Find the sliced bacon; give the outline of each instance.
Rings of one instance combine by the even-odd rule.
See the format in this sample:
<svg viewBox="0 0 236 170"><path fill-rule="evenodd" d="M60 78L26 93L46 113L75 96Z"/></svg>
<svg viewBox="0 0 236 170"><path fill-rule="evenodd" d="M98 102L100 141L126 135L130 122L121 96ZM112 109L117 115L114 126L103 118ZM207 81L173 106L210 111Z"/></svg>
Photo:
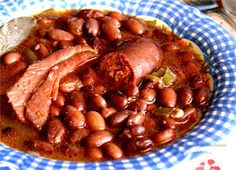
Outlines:
<svg viewBox="0 0 236 170"><path fill-rule="evenodd" d="M57 98L59 83L61 79L70 73L75 71L79 67L87 62L92 60L96 58L96 54L93 52L83 52L77 54L66 60L53 67L48 76L41 86L38 89L32 96L28 102L26 106L26 111L25 116L37 129L41 130L48 118L49 112L49 108L51 104L53 98L53 96L55 100Z"/></svg>
<svg viewBox="0 0 236 170"><path fill-rule="evenodd" d="M93 50L90 46L82 45L78 45L76 46L67 48L67 49L58 50L43 60L40 60L35 62L31 65L30 65L22 76L10 89L7 93L7 96L17 116L20 121L25 122L24 112L24 108L27 102L32 94L42 83L48 74L49 70L55 65L69 58L77 53L79 53L85 51L93 51Z"/></svg>

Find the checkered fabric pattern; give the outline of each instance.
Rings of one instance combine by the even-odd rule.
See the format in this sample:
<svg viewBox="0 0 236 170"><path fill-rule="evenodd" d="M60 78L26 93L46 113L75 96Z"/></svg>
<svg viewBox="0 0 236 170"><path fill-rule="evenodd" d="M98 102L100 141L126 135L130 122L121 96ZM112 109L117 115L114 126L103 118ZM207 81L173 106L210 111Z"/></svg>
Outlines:
<svg viewBox="0 0 236 170"><path fill-rule="evenodd" d="M208 57L208 62L214 82L214 94L209 108L198 125L190 132L182 138L162 149L138 156L126 159L116 161L94 162L78 163L72 162L51 160L32 156L10 148L0 144L0 169L6 167L11 167L8 169L17 169L21 170L26 169L58 169L62 170L69 169L108 169L112 170L125 169L133 170L162 169L169 169L179 162L185 160L188 152L196 147L203 146L207 146L213 144L218 141L230 132L230 129L236 125L236 42L225 30L208 17L201 13L199 11L176 0L84 0L31 0L0 0L0 24L11 18L22 14L31 14L51 7L59 9L65 9L87 7L111 9L116 9L125 13L133 15L143 15L155 17L165 22L177 35L195 42ZM193 155L191 159L197 155Z"/></svg>

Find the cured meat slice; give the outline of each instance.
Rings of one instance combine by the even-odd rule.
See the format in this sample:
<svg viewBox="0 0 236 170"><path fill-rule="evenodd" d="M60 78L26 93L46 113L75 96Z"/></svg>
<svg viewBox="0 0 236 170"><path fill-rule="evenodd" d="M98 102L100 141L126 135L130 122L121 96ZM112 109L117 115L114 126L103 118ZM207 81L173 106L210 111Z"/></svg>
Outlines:
<svg viewBox="0 0 236 170"><path fill-rule="evenodd" d="M137 84L141 81L142 77L150 73L159 68L163 58L162 53L158 46L154 44L153 40L147 39L142 38L140 39L131 41L125 43L112 52L104 56L100 62L98 68L105 81L110 85L112 89L121 90L129 83Z"/></svg>
<svg viewBox="0 0 236 170"><path fill-rule="evenodd" d="M49 70L55 65L69 58L75 54L78 53L85 51L93 51L93 50L90 46L84 45L79 45L65 49L59 50L53 53L49 56L43 60L40 60L35 62L29 66L25 72L14 85L10 89L7 93L8 100L11 104L17 116L20 121L25 122L24 112L24 108L27 102L32 94L41 84L48 74Z"/></svg>
<svg viewBox="0 0 236 170"><path fill-rule="evenodd" d="M55 100L57 98L59 83L61 79L70 73L75 71L80 66L96 58L96 53L92 52L83 52L77 54L66 60L53 67L49 74L47 78L34 94L32 96L28 102L26 106L26 109L25 118L30 121L30 123L34 125L37 129L41 130L48 118L49 112L49 108L51 104L53 98L53 96Z"/></svg>

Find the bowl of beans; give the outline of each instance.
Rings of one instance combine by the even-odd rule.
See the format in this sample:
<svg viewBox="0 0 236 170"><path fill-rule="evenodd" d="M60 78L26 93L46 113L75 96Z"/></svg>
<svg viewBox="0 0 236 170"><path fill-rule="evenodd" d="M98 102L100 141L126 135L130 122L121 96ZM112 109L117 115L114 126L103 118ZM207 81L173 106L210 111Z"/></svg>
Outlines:
<svg viewBox="0 0 236 170"><path fill-rule="evenodd" d="M196 148L212 145L227 135L236 124L236 78L235 74L236 52L236 42L225 30L208 17L193 8L175 0L145 1L96 1L92 0L72 2L73 1L3 1L0 11L0 47L1 51L0 72L1 76L0 85L0 167L9 167L13 169L128 169L169 169L187 158L192 159L200 153L190 152Z"/></svg>

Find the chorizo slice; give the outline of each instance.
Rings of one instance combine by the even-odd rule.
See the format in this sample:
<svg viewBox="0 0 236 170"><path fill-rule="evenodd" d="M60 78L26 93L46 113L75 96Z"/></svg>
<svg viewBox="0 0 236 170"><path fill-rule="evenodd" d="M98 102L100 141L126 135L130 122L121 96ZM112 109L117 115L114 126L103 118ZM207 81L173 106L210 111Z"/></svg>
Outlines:
<svg viewBox="0 0 236 170"><path fill-rule="evenodd" d="M130 41L123 44L112 52L107 54L103 56L99 63L98 69L100 73L103 77L105 82L109 84L112 89L121 90L126 87L128 83L137 84L141 81L142 77L150 73L159 68L163 59L161 50L152 40L148 39L141 38L136 40Z"/></svg>

